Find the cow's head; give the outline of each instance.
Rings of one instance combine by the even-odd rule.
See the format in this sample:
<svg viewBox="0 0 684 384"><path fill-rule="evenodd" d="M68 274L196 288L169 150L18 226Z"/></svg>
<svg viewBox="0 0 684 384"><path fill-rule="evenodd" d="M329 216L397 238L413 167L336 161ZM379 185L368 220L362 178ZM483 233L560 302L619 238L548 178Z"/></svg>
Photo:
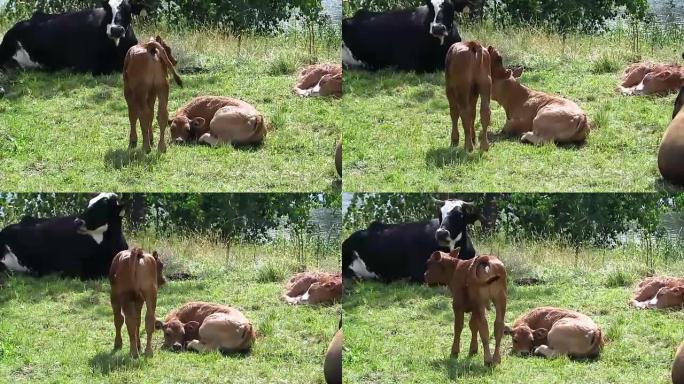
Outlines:
<svg viewBox="0 0 684 384"><path fill-rule="evenodd" d="M426 263L426 271L424 274L424 279L427 284L432 286L435 285L447 285L451 280L458 262L458 259L460 248L456 248L448 254L438 251L433 252Z"/></svg>
<svg viewBox="0 0 684 384"><path fill-rule="evenodd" d="M513 328L507 325L504 329L504 335L510 335L512 338L512 352L515 354L527 355L533 353L536 344L537 345L544 344L548 334L548 330L544 328L532 329L524 324Z"/></svg>
<svg viewBox="0 0 684 384"><path fill-rule="evenodd" d="M187 116L181 115L174 118L168 121L171 133L171 139L173 143L180 144L186 143L195 140L201 136L201 132L205 130L206 120L201 117L196 117L190 120Z"/></svg>
<svg viewBox="0 0 684 384"><path fill-rule="evenodd" d="M165 323L160 320L155 320L155 329L159 329L163 330L164 336L164 342L162 346L163 349L169 349L175 351L179 351L185 349L189 341L199 339L199 322L195 321L184 323L177 319L173 319Z"/></svg>
<svg viewBox="0 0 684 384"><path fill-rule="evenodd" d="M444 201L436 200L439 205L439 227L435 233L435 238L440 246L454 250L456 243L462 239L467 229L466 225L475 223L480 217L478 208L472 203L459 200L448 200Z"/></svg>
<svg viewBox="0 0 684 384"><path fill-rule="evenodd" d="M118 46L120 39L124 37L131 26L132 18L132 14L139 14L143 9L143 5L138 3L131 4L128 0L102 0L102 6L106 13L105 20L107 22L106 29L107 37L113 41Z"/></svg>
<svg viewBox="0 0 684 384"><path fill-rule="evenodd" d="M451 33L454 26L454 20L455 12L461 12L465 7L470 5L469 0L425 0L425 4L427 5L429 11L428 16L430 20L429 33L436 38L439 39L441 44L444 44L444 39Z"/></svg>
<svg viewBox="0 0 684 384"><path fill-rule="evenodd" d="M77 227L78 233L92 236L96 242L101 243L103 239L103 234L107 231L112 220L120 220L124 213L123 209L124 207L115 193L101 193L90 200L87 208L80 216L75 219L74 223Z"/></svg>

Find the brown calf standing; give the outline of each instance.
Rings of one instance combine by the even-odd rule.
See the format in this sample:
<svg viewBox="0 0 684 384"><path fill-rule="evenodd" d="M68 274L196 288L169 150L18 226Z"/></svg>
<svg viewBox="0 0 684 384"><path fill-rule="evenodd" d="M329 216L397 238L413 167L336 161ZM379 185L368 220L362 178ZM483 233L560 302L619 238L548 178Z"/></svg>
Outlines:
<svg viewBox="0 0 684 384"><path fill-rule="evenodd" d="M677 351L673 362L671 375L673 384L684 384L684 340L680 345Z"/></svg>
<svg viewBox="0 0 684 384"><path fill-rule="evenodd" d="M155 251L151 255L143 252L139 247L119 252L114 258L110 267L109 277L111 284L111 303L114 315L114 321L116 334L114 348L119 350L122 346L121 329L125 319L130 342L130 352L133 357L137 357L141 348L139 335L142 307L144 302L146 306L145 327L147 335L147 341L145 355L151 357L153 353L151 345L152 334L155 328L155 316L157 293L158 288L165 283L162 273L163 265Z"/></svg>
<svg viewBox="0 0 684 384"><path fill-rule="evenodd" d="M342 384L342 356L343 340L342 319L340 319L338 330L335 334L326 352L324 363L324 375L326 384Z"/></svg>
<svg viewBox="0 0 684 384"><path fill-rule="evenodd" d="M489 146L487 134L491 116L490 105L492 81L490 74L490 57L488 51L479 43L475 41L470 41L465 43L456 43L451 46L446 57L446 92L449 103L452 124L451 139L451 146L458 146L459 136L457 124L460 116L464 128L465 146L466 151L471 152L475 141L475 118L478 95L481 99L480 118L482 127L480 134L480 149L484 151L488 150Z"/></svg>
<svg viewBox="0 0 684 384"><path fill-rule="evenodd" d="M658 167L663 178L672 183L679 185L684 185L684 154L684 107L684 87L679 92L674 104L672 119L665 132L661 141L658 153Z"/></svg>
<svg viewBox="0 0 684 384"><path fill-rule="evenodd" d="M464 314L469 311L471 315L469 326L472 334L469 352L470 356L477 353L477 334L479 333L483 347L485 364L500 364L500 346L504 328L504 319L506 308L506 271L502 262L494 256L488 255L481 255L469 260L458 260L460 248L456 248L449 254L437 251L432 254L427 262L427 269L425 275L425 281L429 284L437 284L448 279L453 302L452 306L454 314L454 338L451 351L452 356L458 357L460 346L460 337L464 322ZM489 344L489 333L486 315L486 309L491 301L495 305L496 315L494 327L495 339L495 348L493 357L490 351Z"/></svg>
<svg viewBox="0 0 684 384"><path fill-rule="evenodd" d="M153 141L152 126L155 102L159 98L159 104L157 118L160 130L160 137L158 148L159 152L166 152L166 147L164 135L168 117L169 83L167 77L170 70L176 83L182 87L182 81L174 68L176 61L172 55L171 50L158 35L146 43L142 43L132 47L128 51L125 58L123 75L124 81L124 93L128 106L129 119L131 128L129 142L129 149L137 146L136 122L140 120L143 138L143 145L145 152L150 152L150 146Z"/></svg>

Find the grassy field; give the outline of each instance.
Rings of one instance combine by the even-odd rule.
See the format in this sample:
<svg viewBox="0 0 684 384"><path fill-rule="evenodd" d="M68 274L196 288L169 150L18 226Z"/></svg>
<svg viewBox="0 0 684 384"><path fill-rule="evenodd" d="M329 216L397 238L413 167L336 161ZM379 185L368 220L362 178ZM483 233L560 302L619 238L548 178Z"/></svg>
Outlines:
<svg viewBox="0 0 684 384"><path fill-rule="evenodd" d="M652 49L644 46L640 54L632 53L629 37L612 35L599 36L575 35L568 37L565 47L559 35L549 35L533 28L497 30L484 26L463 27L464 40L476 39L497 47L504 57L504 66L522 65L526 68L520 82L532 89L563 96L576 102L585 110L594 129L584 145L558 147L552 144L540 147L520 144L519 139L499 134L505 122L505 111L493 101L489 152L467 154L463 149L463 132L458 149L450 147L451 125L442 72L430 74L399 73L386 69L375 73L358 70L345 71L345 96L343 101L345 146L344 159L344 185L345 191L537 191L649 191L666 188L657 170L656 157L660 140L671 117L674 97L628 97L619 95L616 90L622 72L628 64L642 60L681 62L681 44Z"/></svg>
<svg viewBox="0 0 684 384"><path fill-rule="evenodd" d="M567 358L548 360L537 357L519 357L510 354L511 344L510 337L502 339L502 364L493 368L484 367L481 344L478 355L468 359L467 350L470 337L467 322L461 339L461 354L458 361L449 357L453 333L453 317L449 289L412 285L402 282L386 285L374 282L364 282L348 287L343 302L345 314L345 351L343 364L346 383L355 383L537 383L648 383L659 384L670 383L670 369L675 350L684 337L684 311L637 310L627 306L633 285L649 272L683 275L684 261L657 262L652 269L647 267L643 256L637 249L626 251L583 250L576 259L573 251L546 244L514 244L493 246L476 241L481 252L491 252L500 255L509 272L508 305L505 321L509 324L522 314L535 307L547 305L570 308L589 314L603 330L608 341L599 358L593 361L573 361ZM541 280L541 284L529 286L516 285L515 279L533 277ZM489 312L489 327L493 327L493 311Z"/></svg>
<svg viewBox="0 0 684 384"><path fill-rule="evenodd" d="M339 62L339 37L319 38L314 58L309 57L305 35L292 33L277 37L243 39L239 54L237 40L210 30L176 33L144 26L136 26L137 37L142 41L159 32L173 48L185 87L171 86L169 110L171 114L194 96L217 95L240 98L254 105L272 126L262 146L253 148L186 146L170 146L166 154L161 155L155 150L147 156L141 149L128 150L129 124L121 74L98 77L61 72L47 73L32 71L11 75L9 84L4 84L8 94L0 102L0 189L18 191L81 191L104 190L131 191L235 191L325 191L339 189L333 162L334 147L341 134L339 100L303 99L295 96L292 91L298 70L312 59L318 62ZM155 139L160 138L156 119L153 126Z"/></svg>
<svg viewBox="0 0 684 384"><path fill-rule="evenodd" d="M160 350L163 338L159 331L154 334L154 358L129 359L126 331L123 327L124 349L112 355L114 328L109 296L109 283L104 280L85 282L52 278L36 279L17 276L10 277L0 290L0 383L111 383L323 383L322 362L327 346L336 330L340 311L340 305L324 307L290 306L279 300L284 280L303 266L296 264L291 245L277 244L269 246L234 245L228 255L223 246L205 239L164 239L141 235L130 243L160 250L166 265L166 276L181 272L190 272L196 276L186 280L170 280L160 289L156 317L162 318L173 309L188 301L200 300L224 303L240 309L256 326L258 337L251 353L224 356L217 352L212 354L176 353ZM312 256L312 252L306 252L306 268L333 271L339 270L339 259L337 254Z"/></svg>

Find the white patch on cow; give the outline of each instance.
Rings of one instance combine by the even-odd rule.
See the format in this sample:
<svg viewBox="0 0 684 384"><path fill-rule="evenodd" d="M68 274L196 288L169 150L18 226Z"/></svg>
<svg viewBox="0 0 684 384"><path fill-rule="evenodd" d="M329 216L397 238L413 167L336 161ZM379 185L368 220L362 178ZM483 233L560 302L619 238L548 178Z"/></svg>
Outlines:
<svg viewBox="0 0 684 384"><path fill-rule="evenodd" d="M658 300L658 295L656 294L649 302L648 300L647 307L650 308L657 308Z"/></svg>
<svg viewBox="0 0 684 384"><path fill-rule="evenodd" d="M357 277L371 279L378 278L377 274L368 270L366 265L364 261L359 257L358 253L354 252L355 256L355 260L353 261L349 267L354 273Z"/></svg>
<svg viewBox="0 0 684 384"><path fill-rule="evenodd" d="M446 217L454 208L462 208L464 202L460 200L447 200L444 204L440 209L442 218ZM461 240L463 234L459 233L455 238L450 237L446 238L449 243L449 251L454 250L456 243Z"/></svg>
<svg viewBox="0 0 684 384"><path fill-rule="evenodd" d="M107 199L116 197L118 196L114 193L100 193L95 197L89 200L88 208L92 207L94 204L103 199L107 198Z"/></svg>
<svg viewBox="0 0 684 384"><path fill-rule="evenodd" d="M32 61L28 53L19 42L18 44L18 49L13 57L14 60L18 63L21 68L26 69L40 68L41 66L39 63Z"/></svg>
<svg viewBox="0 0 684 384"><path fill-rule="evenodd" d="M111 23L107 25L107 36L114 41L116 46L118 46L120 39L121 38L113 38L111 32L112 27L116 25L114 24L116 16L117 15L119 11L119 7L123 1L124 0L109 0L108 3L112 11L112 19Z"/></svg>
<svg viewBox="0 0 684 384"><path fill-rule="evenodd" d="M342 64L347 67L366 67L365 63L356 59L350 49L343 42L341 49L341 54Z"/></svg>
<svg viewBox="0 0 684 384"><path fill-rule="evenodd" d="M98 245L102 243L104 235L108 228L108 224L99 227L93 230L91 230L83 229L83 230L79 232L82 234L91 236L93 239Z"/></svg>
<svg viewBox="0 0 684 384"><path fill-rule="evenodd" d="M431 0L435 13L435 17L434 18L433 23L436 23L437 21L437 16L439 12L440 8L444 2L444 0Z"/></svg>
<svg viewBox="0 0 684 384"><path fill-rule="evenodd" d="M17 257L7 245L7 252L4 257L3 262L7 269L14 272L27 272L30 270L19 263L19 261Z"/></svg>

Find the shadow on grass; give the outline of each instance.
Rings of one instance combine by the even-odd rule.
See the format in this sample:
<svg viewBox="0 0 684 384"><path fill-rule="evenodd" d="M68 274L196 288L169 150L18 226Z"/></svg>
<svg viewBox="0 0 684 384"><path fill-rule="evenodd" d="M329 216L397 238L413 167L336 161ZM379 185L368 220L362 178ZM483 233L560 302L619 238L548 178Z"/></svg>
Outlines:
<svg viewBox="0 0 684 384"><path fill-rule="evenodd" d="M106 375L114 371L121 369L125 369L136 368L140 366L140 359L132 359L127 351L119 353L115 351L110 352L100 352L90 359L90 364L92 368L93 372L95 372Z"/></svg>
<svg viewBox="0 0 684 384"><path fill-rule="evenodd" d="M25 96L29 95L34 98L46 99L47 100L63 95L69 95L75 90L98 89L98 92L90 96L89 100L94 101L100 101L105 100L120 89L120 74L116 74L99 76L93 76L90 74L81 74L64 71L18 70L12 70L6 76L13 85L9 88L6 97L11 100L19 99Z"/></svg>
<svg viewBox="0 0 684 384"><path fill-rule="evenodd" d="M417 298L427 299L436 296L444 296L443 290L404 281L389 283L384 283L372 281L361 281L353 282L347 279L344 283L345 295L343 299L343 305L346 311L361 306L379 308L387 308L401 306Z"/></svg>
<svg viewBox="0 0 684 384"><path fill-rule="evenodd" d="M108 150L104 157L104 162L107 167L119 170L120 169L125 168L131 165L140 164L152 165L156 164L163 155L153 148L151 154L146 154L142 148L138 148L134 149L124 149Z"/></svg>
<svg viewBox="0 0 684 384"><path fill-rule="evenodd" d="M442 72L419 74L412 72L397 72L390 69L379 70L374 72L362 70L344 70L344 77L345 86L349 90L345 95L362 98L369 97L375 97L381 94L390 94L395 95L397 90L409 87L423 86L427 84L440 87L444 87L444 76ZM409 97L417 101L425 100L432 97L434 92L430 90L421 89L412 93Z"/></svg>
<svg viewBox="0 0 684 384"><path fill-rule="evenodd" d="M665 192L669 193L678 192L684 192L684 187L673 184L666 180L661 177L656 177L653 184L654 188L657 192Z"/></svg>
<svg viewBox="0 0 684 384"><path fill-rule="evenodd" d="M493 373L493 368L484 365L483 359L481 354L470 356L466 358L457 359L449 357L433 360L431 364L435 370L446 370L447 376L450 380L454 380L460 377L480 377L490 375Z"/></svg>
<svg viewBox="0 0 684 384"><path fill-rule="evenodd" d="M452 165L458 165L476 162L480 160L482 156L477 149L471 153L467 153L463 147L453 147L433 148L427 151L425 158L426 164L432 167L443 168Z"/></svg>

